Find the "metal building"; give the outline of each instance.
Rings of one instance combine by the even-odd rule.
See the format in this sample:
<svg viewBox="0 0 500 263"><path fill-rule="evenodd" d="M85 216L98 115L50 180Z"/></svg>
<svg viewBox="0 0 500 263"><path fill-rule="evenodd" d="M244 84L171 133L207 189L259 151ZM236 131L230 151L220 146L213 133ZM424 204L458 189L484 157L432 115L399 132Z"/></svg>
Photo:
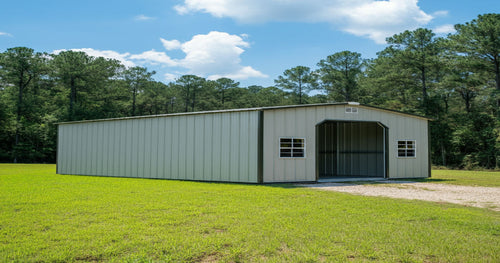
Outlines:
<svg viewBox="0 0 500 263"><path fill-rule="evenodd" d="M409 178L430 177L429 138L428 118L354 103L335 103L292 106L269 107L120 118L60 123L58 129L57 174L66 174L213 181L256 183L315 181L323 179L345 177Z"/></svg>

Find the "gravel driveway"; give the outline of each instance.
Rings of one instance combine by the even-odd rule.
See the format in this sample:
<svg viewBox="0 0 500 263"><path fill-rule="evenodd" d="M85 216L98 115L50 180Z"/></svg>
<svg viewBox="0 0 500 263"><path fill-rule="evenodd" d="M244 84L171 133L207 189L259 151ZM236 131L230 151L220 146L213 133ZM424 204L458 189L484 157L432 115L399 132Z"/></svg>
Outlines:
<svg viewBox="0 0 500 263"><path fill-rule="evenodd" d="M332 183L302 184L298 184L302 186L322 190L342 192L368 196L381 196L394 198L411 199L438 202L445 202L463 205L490 209L496 211L500 211L500 187L486 187L464 186L444 184L410 182L392 181L380 181L379 183L373 184Z"/></svg>

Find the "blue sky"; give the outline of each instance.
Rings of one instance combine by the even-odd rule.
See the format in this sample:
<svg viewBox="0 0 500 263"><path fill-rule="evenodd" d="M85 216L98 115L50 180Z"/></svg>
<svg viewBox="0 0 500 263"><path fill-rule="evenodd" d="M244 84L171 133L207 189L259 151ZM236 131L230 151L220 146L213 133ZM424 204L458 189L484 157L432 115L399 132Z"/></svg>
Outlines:
<svg viewBox="0 0 500 263"><path fill-rule="evenodd" d="M290 0L178 0L108 1L104 0L72 1L3 1L0 10L0 53L11 47L26 46L41 52L55 53L71 49L84 51L91 55L119 59L127 66L143 66L156 71L156 79L167 83L184 74L193 74L208 78L229 77L241 82L242 86L255 85L269 86L286 69L300 65L316 68L316 62L338 51L348 50L361 53L364 58L372 58L385 47L384 38L393 34L422 27L430 28L442 36L452 32L452 25L467 22L484 13L499 13L500 7L497 0L479 0L475 1L457 0L394 0L386 1L364 0L310 0L306 1Z"/></svg>

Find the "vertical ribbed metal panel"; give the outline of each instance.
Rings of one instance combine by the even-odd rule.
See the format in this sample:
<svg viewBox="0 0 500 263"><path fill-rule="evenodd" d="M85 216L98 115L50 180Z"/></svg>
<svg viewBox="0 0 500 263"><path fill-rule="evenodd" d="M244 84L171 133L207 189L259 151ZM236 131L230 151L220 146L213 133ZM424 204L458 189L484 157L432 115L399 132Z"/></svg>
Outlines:
<svg viewBox="0 0 500 263"><path fill-rule="evenodd" d="M119 133L125 133L123 144L121 145L125 154L125 156L123 166L124 167L123 172L119 175L122 175L126 177L132 177L134 173L132 170L133 166L132 162L133 158L133 156L132 149L136 141L132 139L133 127L134 122L132 121L125 121L124 123L120 123L119 127L120 126L123 126L124 129Z"/></svg>
<svg viewBox="0 0 500 263"><path fill-rule="evenodd" d="M344 105L327 105L323 106L277 109L264 110L264 138L263 149L264 157L263 172L264 182L316 181L316 125L326 120L350 121L354 123L344 125L338 129L344 134L338 145L352 152L359 152L380 151L379 147L383 147L383 129L372 126L363 126L360 122L377 122L388 127L388 161L391 178L428 177L427 120L369 107L358 106L358 114L346 113ZM376 158L368 158L369 153L357 154L348 153L338 156L339 163L343 163L345 167L338 167L340 173L344 173L348 175L358 174L368 176L380 176L384 174L384 154L377 154ZM301 137L306 139L306 158L279 158L279 137ZM397 140L412 139L417 140L417 158L397 158ZM318 130L319 136L333 136L333 130L329 132ZM317 165L325 165L325 160L319 159ZM332 141L328 141L326 148L331 147ZM332 165L329 169L334 169Z"/></svg>
<svg viewBox="0 0 500 263"><path fill-rule="evenodd" d="M204 151L205 146L209 147L209 145L205 145L205 141L203 135L205 131L205 125L204 118L208 119L212 116L205 116L197 115L192 118L193 122L193 126L192 128L194 133L193 136L193 149L192 155L188 158L194 162L192 164L188 164L192 169L192 174L194 180L205 180Z"/></svg>
<svg viewBox="0 0 500 263"><path fill-rule="evenodd" d="M212 144L213 146L211 150L212 160L212 179L215 181L222 181L222 156L223 158L222 151L222 143L224 139L222 131L223 130L222 123L222 114L216 114L212 116L213 125L212 126ZM215 124L219 123L219 125Z"/></svg>
<svg viewBox="0 0 500 263"><path fill-rule="evenodd" d="M113 141L110 146L110 150L113 157L112 159L113 159L112 167L110 171L110 176L118 176L124 172L120 169L121 161L121 146L122 146L120 142L122 137L122 133L119 132L119 126L118 122L114 121L109 123L112 127L112 131L111 136Z"/></svg>
<svg viewBox="0 0 500 263"><path fill-rule="evenodd" d="M214 142L210 145L203 142L207 141L211 141L216 138L214 138L213 129L214 115L210 115L203 118L199 121L203 122L204 127L204 131L200 137L204 145L203 150L199 154L203 156L203 165L199 169L204 175L204 180L211 181L216 180L213 175L213 170L212 166L213 162L213 155L212 153L213 149L212 147Z"/></svg>
<svg viewBox="0 0 500 263"><path fill-rule="evenodd" d="M258 133L259 111L243 111L208 114L186 115L161 117L60 124L58 128L58 173L69 174L153 178L178 179L208 181L258 182Z"/></svg>
<svg viewBox="0 0 500 263"><path fill-rule="evenodd" d="M322 176L372 176L383 177L383 160L384 151L383 150L383 128L376 123L372 122L336 122L332 121L321 125L319 128L325 130L323 138L319 138L320 157L324 162L321 170L326 172ZM324 156L321 152L322 148L326 148L329 154Z"/></svg>
<svg viewBox="0 0 500 263"><path fill-rule="evenodd" d="M168 138L166 141L165 145L166 149L171 148L171 159L170 161L171 165L169 171L170 173L166 174L165 177L168 178L172 175L177 175L177 179L180 179L179 161L180 149L179 151L180 138L179 131L181 130L180 123L180 118L171 118L170 120L171 124L172 132L171 136L167 137Z"/></svg>
<svg viewBox="0 0 500 263"><path fill-rule="evenodd" d="M194 168L196 164L195 155L196 150L195 147L195 131L196 133L195 126L195 120L196 116L193 116L189 118L186 118L186 131L185 129L186 135L186 148L184 164L185 164L186 179L191 180L197 180L194 176Z"/></svg>
<svg viewBox="0 0 500 263"><path fill-rule="evenodd" d="M231 136L230 138L231 130L230 119L230 115L226 114L222 114L221 117L221 157L220 155L221 160L220 169L221 167L220 176L220 181L229 181L230 177L230 157L231 153L230 144Z"/></svg>

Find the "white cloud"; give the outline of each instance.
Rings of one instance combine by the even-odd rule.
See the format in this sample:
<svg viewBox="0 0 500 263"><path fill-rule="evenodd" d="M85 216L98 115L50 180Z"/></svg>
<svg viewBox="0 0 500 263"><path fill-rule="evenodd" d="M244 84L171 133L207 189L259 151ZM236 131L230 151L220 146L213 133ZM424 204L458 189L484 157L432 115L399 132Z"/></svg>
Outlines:
<svg viewBox="0 0 500 263"><path fill-rule="evenodd" d="M433 29L433 32L437 34L445 34L454 33L456 31L454 27L454 25L450 24L446 24L437 27Z"/></svg>
<svg viewBox="0 0 500 263"><path fill-rule="evenodd" d="M174 81L175 81L178 76L179 75L169 73L165 73L164 75L164 79L169 82Z"/></svg>
<svg viewBox="0 0 500 263"><path fill-rule="evenodd" d="M131 67L137 64L164 67L171 67L180 69L184 72L176 71L175 74L167 73L163 74L165 80L170 81L183 74L192 74L211 79L216 79L222 77L226 77L234 79L245 79L253 77L260 78L266 78L268 76L250 66L241 65L241 60L240 55L251 45L243 40L241 36L233 35L223 32L212 31L207 34L201 34L193 36L191 40L182 43L178 40L167 40L160 38L161 41L166 50L172 50L179 49L185 53L185 57L178 59L171 58L166 52L153 50L143 52L139 54L121 53L109 50L96 50L91 48L71 49L73 51L81 51L95 57L102 57L116 59L122 62L126 67ZM53 51L53 55L67 50L62 49Z"/></svg>
<svg viewBox="0 0 500 263"><path fill-rule="evenodd" d="M249 43L245 41L238 35L233 35L223 32L212 31L207 34L202 34L196 35L190 40L181 44L180 49L186 54L183 59L177 60L178 65L188 70L188 73L203 76L212 79L215 77L230 77L236 79L245 79L251 77L267 77L266 75L256 70L249 66L240 65L241 61L240 55L244 52L244 48L249 48ZM174 42L175 40L166 42Z"/></svg>
<svg viewBox="0 0 500 263"><path fill-rule="evenodd" d="M127 67L131 67L135 66L135 63L128 59L130 55L130 53L120 53L115 51L109 50L98 50L90 48L83 48L79 49L71 49L71 51L80 52L85 52L87 55L95 57L102 57L110 59L114 59L120 61L123 65ZM62 49L58 50L55 50L51 53L55 54L59 54L60 52L67 51L66 49Z"/></svg>
<svg viewBox="0 0 500 263"><path fill-rule="evenodd" d="M162 43L165 48L165 49L169 50L173 50L178 49L182 46L181 45L180 41L176 40L171 40L171 41L160 38L160 39Z"/></svg>
<svg viewBox="0 0 500 263"><path fill-rule="evenodd" d="M0 36L7 36L11 37L13 36L9 33L5 32L0 32Z"/></svg>
<svg viewBox="0 0 500 263"><path fill-rule="evenodd" d="M433 13L433 16L436 17L441 17L448 16L449 12L450 11L444 10L439 10L441 11L437 11Z"/></svg>
<svg viewBox="0 0 500 263"><path fill-rule="evenodd" d="M269 76L261 72L256 70L249 66L246 66L241 68L235 72L227 74L217 74L211 75L207 78L210 80L216 80L223 77L227 78L240 80L243 79L247 79L252 77L259 78L266 78Z"/></svg>
<svg viewBox="0 0 500 263"><path fill-rule="evenodd" d="M407 29L413 29L418 26L427 24L433 17L426 14L418 8L416 0L394 0L392 1L378 1L360 5L344 13L347 22L343 29L348 32L358 36L366 36L373 40L377 43L381 44L385 43L385 38L401 32Z"/></svg>
<svg viewBox="0 0 500 263"><path fill-rule="evenodd" d="M153 49L154 50L146 51L140 54L132 55L128 58L135 60L139 60L145 63L150 63L148 64L156 65L161 64L169 66L176 66L178 63L172 59L165 53L156 51Z"/></svg>
<svg viewBox="0 0 500 263"><path fill-rule="evenodd" d="M216 17L229 17L243 23L262 23L271 21L294 22L326 22L354 35L367 37L379 43L385 43L385 38L408 29L409 30L424 26L432 20L432 15L427 14L418 7L418 0L390 0L386 1L366 0L311 0L307 1L297 0L219 0L184 0L184 4L174 7L180 15L192 12L201 12L208 13Z"/></svg>
<svg viewBox="0 0 500 263"><path fill-rule="evenodd" d="M157 19L155 17L151 17L141 14L136 16L135 15L134 20L139 21L144 21Z"/></svg>

